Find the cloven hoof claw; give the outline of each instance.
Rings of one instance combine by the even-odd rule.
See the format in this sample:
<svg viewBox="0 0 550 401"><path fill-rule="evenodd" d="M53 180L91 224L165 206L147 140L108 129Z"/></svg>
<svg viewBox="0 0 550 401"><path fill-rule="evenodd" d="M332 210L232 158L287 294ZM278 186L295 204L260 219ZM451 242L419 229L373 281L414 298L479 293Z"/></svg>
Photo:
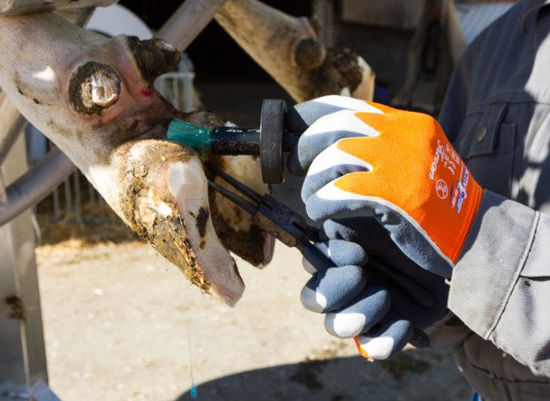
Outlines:
<svg viewBox="0 0 550 401"><path fill-rule="evenodd" d="M179 50L164 40L156 38L148 40L141 41L136 37L128 37L127 39L129 48L132 52L136 63L144 79L149 83L153 83L155 79L162 75L175 69L181 61L181 55Z"/></svg>

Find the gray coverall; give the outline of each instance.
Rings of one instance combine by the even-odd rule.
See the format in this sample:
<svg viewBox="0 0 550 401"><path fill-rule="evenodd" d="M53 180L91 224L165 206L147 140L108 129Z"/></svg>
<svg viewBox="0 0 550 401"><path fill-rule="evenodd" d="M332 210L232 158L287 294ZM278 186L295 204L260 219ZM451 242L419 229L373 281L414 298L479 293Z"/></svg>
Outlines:
<svg viewBox="0 0 550 401"><path fill-rule="evenodd" d="M448 307L463 323L456 318L444 325L438 335L454 333L455 358L472 386L488 401L550 400L550 0L522 0L480 35L466 51L452 78L440 118L443 129L467 164L479 184L490 191L484 197L472 231L476 233L468 238L460 262L454 267Z"/></svg>

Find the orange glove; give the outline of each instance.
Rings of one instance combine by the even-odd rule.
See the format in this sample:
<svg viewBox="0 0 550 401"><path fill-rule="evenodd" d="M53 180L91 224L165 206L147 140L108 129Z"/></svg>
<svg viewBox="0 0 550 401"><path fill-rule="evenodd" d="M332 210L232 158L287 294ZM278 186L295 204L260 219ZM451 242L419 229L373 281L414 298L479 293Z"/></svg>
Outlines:
<svg viewBox="0 0 550 401"><path fill-rule="evenodd" d="M477 212L483 192L449 142L437 121L428 115L398 110L379 104L335 96L329 96L296 106L295 112L305 116L304 120L316 118L302 136L292 154L288 164L292 171L309 168L302 190L302 195L309 217L322 221L347 212L360 211L360 216L373 215L389 231L392 239L407 256L424 268L445 277L450 277Z"/></svg>

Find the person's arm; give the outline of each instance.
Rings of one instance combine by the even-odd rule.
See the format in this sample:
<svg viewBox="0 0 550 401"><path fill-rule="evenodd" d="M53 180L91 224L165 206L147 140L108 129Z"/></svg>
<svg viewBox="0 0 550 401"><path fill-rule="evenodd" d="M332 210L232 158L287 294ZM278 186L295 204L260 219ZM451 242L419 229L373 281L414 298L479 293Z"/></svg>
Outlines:
<svg viewBox="0 0 550 401"><path fill-rule="evenodd" d="M489 191L485 191L478 213L459 259L453 270L449 303L449 308L472 330L530 368L534 372L550 376L550 216L538 212L517 202L512 201Z"/></svg>
<svg viewBox="0 0 550 401"><path fill-rule="evenodd" d="M545 310L550 301L550 259L545 255L547 243L550 254L550 217L540 214L532 209L483 189L450 144L438 123L429 116L390 108L379 104L355 101L337 97L325 97L296 106L295 110L309 126L291 154L289 165L293 171L307 171L301 194L310 218L321 221L344 215L373 216L404 254L424 270L451 279L450 309L472 329L538 373L550 375L550 314Z"/></svg>

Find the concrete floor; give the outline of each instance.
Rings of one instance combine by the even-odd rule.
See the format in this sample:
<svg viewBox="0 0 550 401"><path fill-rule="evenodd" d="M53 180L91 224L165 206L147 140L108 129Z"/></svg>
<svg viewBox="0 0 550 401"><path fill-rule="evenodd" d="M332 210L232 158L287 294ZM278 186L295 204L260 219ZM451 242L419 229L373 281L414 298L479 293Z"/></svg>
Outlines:
<svg viewBox="0 0 550 401"><path fill-rule="evenodd" d="M235 400L250 401L285 400L322 401L375 400L380 401L423 400L470 401L471 391L448 356L413 350L405 351L393 362L370 363L359 357L350 341L338 341L324 332L321 316L305 311L301 306L298 294L307 277L300 264L300 256L293 250L278 246L274 263L262 271L240 262L240 270L247 285L245 295L236 308L231 309L191 286L181 274L146 245L138 243L84 247L64 244L39 248L37 252L50 381L51 386L64 401L123 401L138 400L171 401L191 399L191 362L199 400Z"/></svg>

